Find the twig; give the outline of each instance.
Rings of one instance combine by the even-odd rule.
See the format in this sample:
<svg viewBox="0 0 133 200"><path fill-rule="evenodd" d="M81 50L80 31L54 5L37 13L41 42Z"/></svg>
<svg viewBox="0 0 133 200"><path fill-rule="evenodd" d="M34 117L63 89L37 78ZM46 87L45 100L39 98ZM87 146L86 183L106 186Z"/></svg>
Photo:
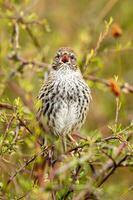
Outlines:
<svg viewBox="0 0 133 200"><path fill-rule="evenodd" d="M26 30L31 38L35 46L39 49L41 48L41 47L37 39L32 32L31 28L26 24L25 23L23 19L23 23L26 27Z"/></svg>
<svg viewBox="0 0 133 200"><path fill-rule="evenodd" d="M63 160L64 159L64 155L67 155L74 151L75 152L79 150L79 149L83 149L83 147L88 146L90 145L88 144L85 144L77 146L73 148L72 148L66 152L62 154L56 159L53 161L53 165L57 162L59 162Z"/></svg>
<svg viewBox="0 0 133 200"><path fill-rule="evenodd" d="M111 176L116 169L116 168L120 166L122 162L126 160L128 157L128 155L126 155L117 163L116 163L110 171L110 172L105 175L103 179L99 182L97 186L99 187Z"/></svg>
<svg viewBox="0 0 133 200"><path fill-rule="evenodd" d="M18 118L19 121L21 126L25 127L25 128L31 135L35 135L34 134L29 128L26 124L22 119ZM39 124L39 127L40 125L42 129L43 128L43 131L45 128L45 132L47 130L47 133L48 131L45 126L43 125L43 127L41 125L43 124L41 124L39 123L41 122L37 120ZM40 141L39 137L37 140L37 142L41 147L43 145Z"/></svg>
<svg viewBox="0 0 133 200"><path fill-rule="evenodd" d="M21 171L25 169L25 167L29 165L31 163L39 156L43 154L44 154L44 152L50 147L48 146L46 147L39 152L40 153L35 154L32 158L27 161L17 170L16 171L9 179L7 182L6 186L8 186L13 180Z"/></svg>
<svg viewBox="0 0 133 200"><path fill-rule="evenodd" d="M2 142L0 146L0 153L2 153L2 147L7 137L8 131L11 126L13 121L15 117L13 116L12 116L7 125L3 138Z"/></svg>
<svg viewBox="0 0 133 200"><path fill-rule="evenodd" d="M96 180L100 179L99 178L104 176L105 172L106 172L114 166L114 161L113 161L109 159L103 166L103 168L99 170L100 171L96 174L95 179ZM121 145L120 143L120 145L114 152L114 159L116 159L125 147L126 145L124 141Z"/></svg>
<svg viewBox="0 0 133 200"><path fill-rule="evenodd" d="M20 124L19 123L16 127L15 132L14 130L15 136L13 140L12 143L15 143L18 137L19 132L20 128Z"/></svg>
<svg viewBox="0 0 133 200"><path fill-rule="evenodd" d="M16 108L10 104L6 103L0 103L0 109L4 109L13 110Z"/></svg>
<svg viewBox="0 0 133 200"><path fill-rule="evenodd" d="M25 93L23 89L16 84L16 83L12 81L13 82L9 82L12 83L8 85L12 88L12 89L16 95L21 97L21 99L25 105L26 106L33 112L35 112L32 100L28 101L25 97ZM8 109L13 111L17 109L17 107L10 104L4 103L0 103L0 108L4 109ZM48 126L41 121L41 120L36 117L36 119L40 127L44 132L48 133L49 131L49 130ZM20 120L22 125L26 127L25 128L30 132L31 135L32 133L32 132L21 119L18 120Z"/></svg>
<svg viewBox="0 0 133 200"><path fill-rule="evenodd" d="M20 62L20 64L15 71L11 72L9 75L9 79L13 77L16 73L17 72L21 72L25 66L29 65L36 66L41 67L39 68L44 68L49 69L51 65L47 63L45 63L38 61L32 60L28 60L17 53L15 52L14 52L8 56L9 59L14 61L16 62Z"/></svg>
<svg viewBox="0 0 133 200"><path fill-rule="evenodd" d="M78 175L80 171L81 167L81 165L78 165L76 169L76 171L74 175L73 174L73 179L71 184L68 189L67 193L64 195L63 199L66 200L67 200L69 195L74 191L73 188L74 183L75 183L78 178Z"/></svg>
<svg viewBox="0 0 133 200"><path fill-rule="evenodd" d="M110 87L110 83L109 80L108 80L101 78L90 75L88 76L84 76L85 79L95 82L100 83L108 87ZM120 87L121 91L124 93L133 93L133 86L127 83L123 83L125 84L121 84Z"/></svg>
<svg viewBox="0 0 133 200"><path fill-rule="evenodd" d="M101 148L102 153L104 153L111 161L112 159L112 161L114 165L115 166L116 166L116 162L112 156L111 156L106 152L102 149Z"/></svg>
<svg viewBox="0 0 133 200"><path fill-rule="evenodd" d="M120 107L119 101L119 97L116 97L116 109L115 122L115 123L116 128L118 123L118 118Z"/></svg>
<svg viewBox="0 0 133 200"><path fill-rule="evenodd" d="M99 172L97 172L93 178L94 178L94 183L98 186L96 187L100 187L113 173L116 169L117 167L121 166L122 162L126 160L127 158L128 160L129 155L125 155L117 164L115 160L120 154L121 154L123 149L125 148L126 144L125 142L124 142L120 144L118 148L114 150L114 157L112 158L109 157L109 160L103 165L102 169L99 170ZM87 190L86 188L85 190L80 192L76 198L73 200L77 199L76 200L82 199L83 196L84 198L86 194L90 193L90 184L87 184L86 186ZM102 179L99 181L97 180ZM128 137L127 141L129 139Z"/></svg>
<svg viewBox="0 0 133 200"><path fill-rule="evenodd" d="M25 127L26 130L32 135L34 134L32 132L27 125L25 124L26 123L21 120L23 119L18 118L19 121L21 126Z"/></svg>
<svg viewBox="0 0 133 200"><path fill-rule="evenodd" d="M88 184L87 186L88 188L86 193L86 190L82 191L72 199L75 200L79 200L83 199L84 200L88 200L92 199L95 200L99 200L99 198L94 188L92 188L92 186Z"/></svg>
<svg viewBox="0 0 133 200"><path fill-rule="evenodd" d="M83 58L82 65L84 65L84 74L87 67L90 63L92 59L93 58L97 55L98 51L100 48L101 44L106 37L109 31L110 26L112 22L112 18L110 18L109 22L105 21L105 29L104 31L100 33L98 40L94 49L92 49L90 53L84 56L86 57Z"/></svg>
<svg viewBox="0 0 133 200"><path fill-rule="evenodd" d="M17 51L19 47L19 27L17 22L15 20L13 23L13 28L11 40L11 43L15 52L17 52Z"/></svg>

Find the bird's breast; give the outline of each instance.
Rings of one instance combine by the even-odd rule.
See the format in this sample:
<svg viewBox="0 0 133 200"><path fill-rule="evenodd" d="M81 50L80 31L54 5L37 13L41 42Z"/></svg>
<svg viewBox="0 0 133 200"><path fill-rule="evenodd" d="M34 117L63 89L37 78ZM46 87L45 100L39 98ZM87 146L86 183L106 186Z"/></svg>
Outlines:
<svg viewBox="0 0 133 200"><path fill-rule="evenodd" d="M53 81L51 83L51 88L49 85L44 100L45 108L45 113L48 117L48 122L51 129L54 133L58 135L63 134L67 134L71 132L72 130L77 129L81 125L85 118L87 112L90 99L90 91L83 79L82 78L81 73L70 70L66 70L68 71L61 71L55 74L54 75Z"/></svg>

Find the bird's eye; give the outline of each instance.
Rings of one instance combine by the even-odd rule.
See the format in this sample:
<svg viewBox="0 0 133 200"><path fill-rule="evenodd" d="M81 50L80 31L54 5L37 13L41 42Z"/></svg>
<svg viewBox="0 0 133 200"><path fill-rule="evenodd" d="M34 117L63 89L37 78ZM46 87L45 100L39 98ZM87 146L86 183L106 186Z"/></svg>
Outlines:
<svg viewBox="0 0 133 200"><path fill-rule="evenodd" d="M70 57L72 60L76 58L74 56L73 53Z"/></svg>
<svg viewBox="0 0 133 200"><path fill-rule="evenodd" d="M54 57L57 59L61 58L60 57L60 54L58 54Z"/></svg>
<svg viewBox="0 0 133 200"><path fill-rule="evenodd" d="M53 65L52 68L55 70L57 70L57 65Z"/></svg>

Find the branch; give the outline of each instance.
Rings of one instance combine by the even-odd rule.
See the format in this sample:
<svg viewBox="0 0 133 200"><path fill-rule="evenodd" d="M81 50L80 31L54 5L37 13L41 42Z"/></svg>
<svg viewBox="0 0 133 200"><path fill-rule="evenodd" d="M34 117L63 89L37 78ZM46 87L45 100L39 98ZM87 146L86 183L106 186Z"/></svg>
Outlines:
<svg viewBox="0 0 133 200"><path fill-rule="evenodd" d="M14 119L14 116L12 116L7 124L5 132L0 146L0 153L2 153L2 147L4 144L8 134L8 131L10 128Z"/></svg>
<svg viewBox="0 0 133 200"><path fill-rule="evenodd" d="M84 66L84 73L87 67L90 63L93 57L94 58L96 56L100 48L101 44L104 40L108 34L110 26L112 23L113 19L111 17L109 21L110 22L105 21L105 29L104 31L100 33L98 40L94 49L91 50L89 54L85 55L82 62L82 66Z"/></svg>
<svg viewBox="0 0 133 200"><path fill-rule="evenodd" d="M73 186L76 181L78 178L79 173L81 168L81 165L78 165L76 169L76 171L73 175L72 178L72 182L68 189L67 193L64 195L63 199L66 200L67 200L69 195L74 191Z"/></svg>
<svg viewBox="0 0 133 200"><path fill-rule="evenodd" d="M126 142L124 142L120 144L118 148L114 150L114 156L113 158L109 156L109 160L103 165L102 169L100 169L98 173L95 173L94 180L94 184L96 184L98 188L99 187L112 175L117 168L121 166L122 162L129 158L129 155L126 154L117 164L116 161L116 160L126 146L127 145ZM77 200L82 199L82 197L85 197L89 192L90 194L90 184L88 183L85 190L80 192L74 200L76 199ZM130 135L127 139L127 142L130 138ZM100 178L101 180L98 183L98 181ZM107 153L106 155L108 156Z"/></svg>
<svg viewBox="0 0 133 200"><path fill-rule="evenodd" d="M99 170L99 171L95 176L95 180L97 180L105 175L103 174L107 174L105 173L112 168L113 166L114 168L114 160L113 162L110 158L103 166L103 168ZM123 143L119 145L119 147L115 150L114 155L115 153L113 160L117 158L122 152L122 151L125 147L126 145L124 141Z"/></svg>
<svg viewBox="0 0 133 200"><path fill-rule="evenodd" d="M4 109L13 110L15 109L15 106L10 105L12 104L4 103L0 103L0 109Z"/></svg>
<svg viewBox="0 0 133 200"><path fill-rule="evenodd" d="M116 161L114 166L108 174L107 172L107 175L99 182L97 186L99 187L112 175L116 169L117 168L122 165L120 164L127 159L128 157L129 159L129 155L125 155L117 164Z"/></svg>
<svg viewBox="0 0 133 200"><path fill-rule="evenodd" d="M18 174L26 168L26 166L27 166L31 163L39 156L43 154L44 154L45 151L48 150L49 146L46 147L39 152L40 153L35 154L32 158L27 161L17 170L16 171L9 179L7 182L6 186L8 186Z"/></svg>
<svg viewBox="0 0 133 200"><path fill-rule="evenodd" d="M117 82L114 81L114 84L113 82L113 80L108 80L101 78L90 75L88 76L84 76L84 78L93 82L100 83L106 86L111 88L112 90L113 85L113 83L115 87L115 83L116 85L116 86L120 88L120 90L124 93L133 93L133 85L127 84L129 83L123 83L125 84L118 85ZM115 92L118 92L114 90L111 92L114 92L115 95Z"/></svg>
<svg viewBox="0 0 133 200"><path fill-rule="evenodd" d="M14 61L16 62L20 62L20 64L15 71L11 72L10 76L9 74L9 79L13 77L16 73L17 72L21 72L25 66L29 65L41 67L39 68L46 68L47 70L49 69L51 65L47 63L45 63L38 61L33 60L29 60L23 57L16 52L14 52L8 56L9 59Z"/></svg>

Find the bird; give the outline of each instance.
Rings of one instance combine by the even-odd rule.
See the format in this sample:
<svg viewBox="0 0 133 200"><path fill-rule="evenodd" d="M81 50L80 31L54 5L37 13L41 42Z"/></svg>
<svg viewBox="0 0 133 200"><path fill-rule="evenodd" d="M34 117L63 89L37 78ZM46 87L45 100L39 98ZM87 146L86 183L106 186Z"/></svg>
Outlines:
<svg viewBox="0 0 133 200"><path fill-rule="evenodd" d="M46 116L49 128L51 133L57 136L64 137L68 136L72 139L71 135L74 131L78 131L84 123L86 118L87 112L88 112L91 98L91 93L90 89L84 80L80 70L77 63L77 59L75 54L73 50L69 47L61 47L56 53L53 60L49 74L47 79L42 86L39 92L38 99L42 102L38 112L40 116Z"/></svg>

